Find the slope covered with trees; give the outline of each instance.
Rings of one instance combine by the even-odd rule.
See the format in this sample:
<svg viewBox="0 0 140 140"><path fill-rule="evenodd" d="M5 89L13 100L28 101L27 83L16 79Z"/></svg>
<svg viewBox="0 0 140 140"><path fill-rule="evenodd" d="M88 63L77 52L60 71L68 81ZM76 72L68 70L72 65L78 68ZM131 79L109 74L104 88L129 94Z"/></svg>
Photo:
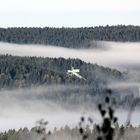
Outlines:
<svg viewBox="0 0 140 140"><path fill-rule="evenodd" d="M25 87L34 85L59 84L85 84L97 86L100 85L100 86L111 80L122 80L124 75L120 72L116 70L103 67L95 64L93 65L89 63L86 63L78 59L71 59L57 58L59 59L53 58L48 58L26 57L22 57L5 55L1 55L0 58L0 88L13 87ZM72 66L75 68L79 68L80 70L80 74L88 80L86 80L79 79L76 77L71 77L67 75L67 70L72 68L70 67Z"/></svg>
<svg viewBox="0 0 140 140"><path fill-rule="evenodd" d="M3 29L5 28L0 28L0 41L5 42L13 43L26 44L43 44L59 46L68 47L78 48L81 47L97 47L95 46L97 45L92 42L93 40L100 41L98 40L111 41L140 41L140 27L138 26L127 26L120 25L116 26L104 26L106 27L101 26L97 27L81 28L51 28L47 27L43 28L11 28Z"/></svg>

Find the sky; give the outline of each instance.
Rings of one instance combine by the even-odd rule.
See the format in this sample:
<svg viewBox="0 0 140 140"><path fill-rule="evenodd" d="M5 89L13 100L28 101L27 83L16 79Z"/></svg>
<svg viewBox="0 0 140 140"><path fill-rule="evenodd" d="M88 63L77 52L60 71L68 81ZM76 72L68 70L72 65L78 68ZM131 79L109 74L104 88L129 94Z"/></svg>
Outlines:
<svg viewBox="0 0 140 140"><path fill-rule="evenodd" d="M45 26L52 27L84 27L106 25L116 25L120 24L127 25L140 25L140 1L138 0L0 0L0 27L6 27L4 28L11 27L47 27Z"/></svg>

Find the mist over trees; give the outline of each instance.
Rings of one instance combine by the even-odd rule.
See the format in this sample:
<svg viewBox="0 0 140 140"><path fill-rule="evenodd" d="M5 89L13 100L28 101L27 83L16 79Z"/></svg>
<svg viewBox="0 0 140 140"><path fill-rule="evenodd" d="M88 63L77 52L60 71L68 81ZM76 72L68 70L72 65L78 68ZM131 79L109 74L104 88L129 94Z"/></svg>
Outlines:
<svg viewBox="0 0 140 140"><path fill-rule="evenodd" d="M30 87L38 85L43 85L43 86L55 84L58 85L60 84L65 85L81 85L79 86L87 85L93 88L82 89L70 90L61 92L53 93L51 97L47 94L43 94L46 96L38 95L38 99L49 99L52 101L59 103L67 109L71 104L71 107L75 107L76 103L79 103L81 107L85 106L94 105L98 104L99 100L101 101L106 95L111 93L112 91L106 87L107 83L111 81L115 82L122 81L126 78L124 73L122 73L119 71L94 64L86 63L78 59L51 58L23 57L14 56L8 55L0 55L0 90L3 89ZM40 44L60 46L72 48L89 47L96 47L93 41L97 41L101 40L108 41L140 41L140 26L126 26L120 25L118 26L112 26L84 28L22 28L0 28L0 41L5 42L23 44ZM0 133L0 140L17 140L40 139L40 135L36 133L34 128L30 130L25 128L17 131L12 129L7 132ZM59 139L63 140L72 139L81 139L78 127L72 129L67 126L60 130L54 129L52 135L46 135L47 138L51 140ZM124 96L123 99L120 94L111 94L111 96L117 100L116 107L129 108L134 101L139 108L140 104L140 99L132 100L135 98L133 94ZM140 138L139 131L140 133L140 127L135 128L131 125L125 129L126 133L122 139L136 139ZM71 77L66 74L68 69L71 69L71 65L72 67L80 69L80 73L86 80L79 79L75 77ZM89 139L96 139L97 131L94 127L92 131L88 125L85 130L89 133ZM116 127L115 130L121 129L122 128Z"/></svg>
<svg viewBox="0 0 140 140"><path fill-rule="evenodd" d="M0 41L5 42L23 44L40 44L51 45L67 47L71 48L90 47L96 47L96 42L95 44L91 41L103 41L101 40L108 41L123 41L121 42L130 41L136 42L140 41L140 27L138 26L131 26L120 25L116 26L103 26L95 27L75 28L51 28L47 27L43 28L10 28L4 29L6 28L0 28Z"/></svg>
<svg viewBox="0 0 140 140"><path fill-rule="evenodd" d="M28 87L34 85L58 84L85 84L97 86L102 85L109 81L110 80L121 80L124 78L122 73L114 69L107 68L100 66L96 64L93 65L89 63L86 63L78 59L71 59L57 58L59 59L53 58L48 58L26 57L22 57L6 55L1 55L0 58L0 88L17 87ZM73 77L67 75L67 70L72 68L70 67L72 66L81 70L80 74L88 80L83 80L73 76Z"/></svg>
<svg viewBox="0 0 140 140"><path fill-rule="evenodd" d="M31 87L39 86L43 86L40 94L37 94L37 99L46 99L65 107L67 109L77 108L80 107L76 105L80 104L83 107L87 107L87 109L89 105L91 109L93 107L97 104L109 93L113 92L107 87L108 83L113 82L123 82L126 78L126 74L119 71L94 64L87 63L82 61L78 59L51 58L33 57L22 57L7 55L0 55L0 90L8 89L23 88L23 96L24 92L28 92L26 88ZM119 101L115 106L121 106L125 108L128 108L130 104L134 101L134 95L129 94L123 97L122 96L119 91L115 91L117 92L111 96L114 97ZM83 77L87 79L87 80L80 79L74 76L67 75L67 69L71 69L71 65L72 67L80 69L80 73ZM52 86L56 91L51 90L49 94L47 87L45 90L44 86ZM53 87L53 85L58 85L58 87ZM29 90L29 94L26 95L32 95ZM131 89L130 92L131 94Z"/></svg>

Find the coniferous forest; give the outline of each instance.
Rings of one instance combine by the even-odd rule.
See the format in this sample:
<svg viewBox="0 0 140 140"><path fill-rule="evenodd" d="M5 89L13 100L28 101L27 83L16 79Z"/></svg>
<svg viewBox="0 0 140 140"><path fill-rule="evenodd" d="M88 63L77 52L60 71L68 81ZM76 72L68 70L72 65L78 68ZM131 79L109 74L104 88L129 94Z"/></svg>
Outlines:
<svg viewBox="0 0 140 140"><path fill-rule="evenodd" d="M96 86L97 85L102 85L106 84L106 82L118 80L122 80L125 78L126 74L122 73L121 72L114 69L106 68L102 66L95 64L86 63L78 59L71 59L57 58L59 59L53 58L48 58L26 57L22 57L6 55L1 55L0 58L0 86L1 88L28 87L34 85L65 84L88 84ZM71 69L71 65L72 66L81 70L81 74L88 80L79 79L75 77L68 76L67 71L69 69Z"/></svg>
<svg viewBox="0 0 140 140"><path fill-rule="evenodd" d="M130 79L129 71L123 71L102 66L99 64L85 62L77 58L72 58L66 59L61 57L57 58L41 57L33 56L35 57L27 56L13 56L9 54L0 54L0 97L1 105L8 100L8 101L4 107L5 110L17 106L25 111L28 107L31 112L33 107L38 108L34 111L41 111L44 106L47 111L48 107L54 114L61 108L63 113L64 110L71 111L85 110L94 112L96 107L97 107L96 111L100 111L103 121L99 126L88 117L88 121L93 125L85 125L84 129L81 124L86 121L82 118L80 123L77 122L77 127L71 128L68 126L59 129L55 128L52 130L46 130L47 122L39 122L41 126L30 128L22 128L18 130L10 129L8 131L0 133L0 140L64 140L87 140L85 139L94 140L103 140L103 136L105 136L105 140L110 140L114 137L118 138L118 132L123 132L122 140L136 140L140 138L139 134L140 130L139 126L135 127L132 126L129 121L130 119L128 115L128 124L126 125L119 126L117 120L114 116L114 111L112 107L113 105L119 109L130 110L130 116L135 107L139 111L140 103L140 98L133 93L139 93L137 84L134 88L123 86L128 82L134 82L135 79ZM49 27L41 28L28 28L24 27L10 28L0 28L0 42L20 44L34 44L58 46L78 49L97 48L101 45L97 43L104 41L127 42L140 42L140 26L131 26L119 25L117 26L102 26L96 27L74 28L53 28ZM66 72L73 67L80 70L80 74L85 78L79 78L73 75L70 75ZM108 139L106 138L106 132L112 136ZM103 102L104 97L106 99L107 105ZM121 88L117 88L117 84L122 86ZM22 45L18 47L26 47ZM111 103L109 99L113 99ZM114 127L111 126L115 123ZM107 111L109 112L107 117ZM40 109L40 104L42 105Z"/></svg>
<svg viewBox="0 0 140 140"><path fill-rule="evenodd" d="M131 26L119 25L117 26L103 26L95 27L75 28L52 28L48 27L42 28L0 28L0 41L5 42L23 44L40 44L51 45L67 47L71 48L90 47L96 47L96 44L93 44L92 41L116 41L127 42L125 41L132 42L136 42L140 41L140 27L138 26Z"/></svg>
<svg viewBox="0 0 140 140"><path fill-rule="evenodd" d="M129 107L133 101L134 97L130 90L129 92L124 90L121 92L127 92L131 94L122 95L116 90L112 91L107 85L110 83L126 82L124 81L128 79L127 73L123 73L117 70L101 66L94 64L87 63L78 59L51 58L33 57L22 57L7 55L0 55L0 90L8 89L12 89L29 88L37 86L46 86L57 85L64 89L63 91L59 91L59 87L57 92L48 93L44 90L39 96L35 97L41 99L44 93L43 98L48 99L54 102L58 102L62 107L69 108L73 108L79 101L81 104L88 106L88 104L93 105L97 104L101 100L107 96L105 95L111 94L111 96L116 98L117 102L116 106L123 108L129 108ZM73 66L80 69L80 74L87 80L80 79L74 76L67 75L67 70L72 68L70 67ZM138 107L139 105L139 100L135 100ZM68 88L72 86L74 88ZM88 102L84 102L85 99ZM53 87L58 89L55 86ZM66 106L65 101L67 104Z"/></svg>

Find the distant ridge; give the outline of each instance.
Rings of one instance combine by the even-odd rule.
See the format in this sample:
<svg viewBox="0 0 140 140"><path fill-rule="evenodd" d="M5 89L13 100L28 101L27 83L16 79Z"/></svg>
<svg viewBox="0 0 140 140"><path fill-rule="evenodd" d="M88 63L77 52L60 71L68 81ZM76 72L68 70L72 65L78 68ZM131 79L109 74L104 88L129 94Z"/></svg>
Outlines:
<svg viewBox="0 0 140 140"><path fill-rule="evenodd" d="M42 28L34 28L36 27L26 28L0 28L0 40L1 42L5 42L23 44L39 44L52 45L66 47L72 48L89 47L96 47L96 44L93 43L93 41L119 41L124 42L128 41L133 42L139 42L140 40L140 26L133 26L131 25L127 26L123 25L119 25L117 26L103 26L95 27L67 28L52 28L48 27Z"/></svg>
<svg viewBox="0 0 140 140"><path fill-rule="evenodd" d="M119 81L123 79L124 75L124 74L114 69L107 68L94 64L86 63L78 59L71 59L57 58L59 59L53 58L48 58L26 57L22 57L6 55L0 55L0 89L3 88L25 87L29 87L33 85L41 85L60 84L64 84L85 85L91 85L97 88L100 84L100 87L110 81ZM71 77L67 75L67 70L72 67L71 66L71 65L75 67L80 69L80 74L84 76L87 80L82 80L76 77Z"/></svg>

